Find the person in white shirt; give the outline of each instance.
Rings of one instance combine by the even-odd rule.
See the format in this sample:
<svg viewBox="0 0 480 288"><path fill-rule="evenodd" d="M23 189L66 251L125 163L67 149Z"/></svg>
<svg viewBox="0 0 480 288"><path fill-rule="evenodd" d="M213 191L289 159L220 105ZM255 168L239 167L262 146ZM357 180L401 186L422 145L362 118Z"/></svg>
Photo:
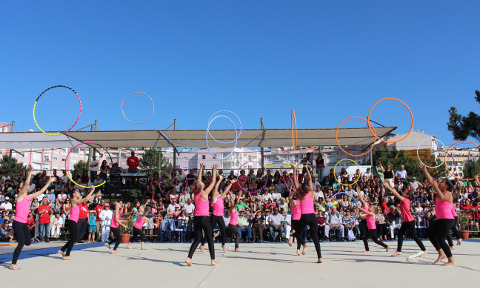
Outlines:
<svg viewBox="0 0 480 288"><path fill-rule="evenodd" d="M269 223L269 227L270 235L271 242L275 242L277 238L277 237L281 239L282 235L284 231L284 217L282 214L278 213L279 211L278 207L273 208L274 213L268 216L267 222ZM275 236L275 232L279 232L277 236Z"/></svg>
<svg viewBox="0 0 480 288"><path fill-rule="evenodd" d="M11 205L9 197L5 197L5 202L0 205L0 209L5 210L6 212L10 212L8 211L12 210L12 203Z"/></svg>
<svg viewBox="0 0 480 288"><path fill-rule="evenodd" d="M99 165L99 161L97 159L96 161L96 157L95 153L92 157L92 161L89 166L90 166L90 181L92 182L97 178L97 174Z"/></svg>
<svg viewBox="0 0 480 288"><path fill-rule="evenodd" d="M114 211L110 210L109 203L105 203L104 207L105 209L100 213L99 217L102 221L102 241L108 241L109 236L110 232L110 228L111 220L113 216L113 212Z"/></svg>
<svg viewBox="0 0 480 288"><path fill-rule="evenodd" d="M193 214L193 212L195 209L195 205L193 204L191 199L188 199L186 204L183 206L183 210L185 210L186 214L189 215Z"/></svg>
<svg viewBox="0 0 480 288"><path fill-rule="evenodd" d="M2 176L1 180L1 184L4 184L6 179L11 180L10 175L9 177L9 173L7 170L4 174L4 176Z"/></svg>
<svg viewBox="0 0 480 288"><path fill-rule="evenodd" d="M61 233L61 229L64 225L64 222L60 214L58 213L56 213L54 222L50 229L50 237L55 238L59 238Z"/></svg>

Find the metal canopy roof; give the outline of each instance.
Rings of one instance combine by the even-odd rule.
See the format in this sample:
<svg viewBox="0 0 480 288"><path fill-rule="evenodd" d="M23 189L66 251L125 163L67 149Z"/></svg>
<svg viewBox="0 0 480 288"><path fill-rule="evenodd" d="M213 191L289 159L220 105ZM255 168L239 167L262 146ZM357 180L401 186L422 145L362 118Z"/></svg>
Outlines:
<svg viewBox="0 0 480 288"><path fill-rule="evenodd" d="M65 135L57 136L49 136L39 132L24 132L0 133L0 148L24 149L29 148L70 148L82 142L95 142L102 147L115 148L148 147L185 147L206 148L206 130L118 130L116 131L83 131L69 132ZM292 129L244 129L237 140L237 147L285 147L292 146ZM335 138L335 128L328 129L297 129L297 146L337 146ZM340 145L355 145L368 146L374 142L374 137L368 128L339 128L338 138ZM216 142L209 136L208 146L213 147L234 147L235 130L211 130L211 135L221 142L230 142L223 145ZM378 137L382 137L393 131L397 127L378 127L374 129Z"/></svg>

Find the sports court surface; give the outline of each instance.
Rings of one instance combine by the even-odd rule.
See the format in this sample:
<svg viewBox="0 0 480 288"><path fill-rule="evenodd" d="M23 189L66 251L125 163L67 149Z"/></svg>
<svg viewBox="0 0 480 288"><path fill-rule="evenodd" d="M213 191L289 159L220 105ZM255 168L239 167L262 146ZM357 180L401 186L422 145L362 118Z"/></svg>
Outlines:
<svg viewBox="0 0 480 288"><path fill-rule="evenodd" d="M215 245L218 267L210 266L209 254L197 250L193 258L193 267L187 267L184 263L190 244L146 243L147 250L140 250L140 243L134 243L132 250L124 249L125 244L120 245L118 255L111 255L109 250L100 243L75 245L76 250L72 251L73 261L64 261L59 254L54 254L64 242L34 244L24 249L18 263L22 270L10 272L7 268L11 260L11 253L16 247L0 247L0 276L2 280L2 287L54 287L68 282L68 287L85 287L86 282L95 287L151 287L151 285L166 287L315 287L322 285L329 287L410 287L453 287L459 284L466 287L475 287L480 282L480 240L474 239L465 241L453 251L458 267L442 267L430 264L436 259L436 253L429 242L424 241L429 252L427 256L406 261L406 257L419 251L413 240L404 242L404 255L397 257L390 257L396 247L396 242L385 241L392 249L386 254L384 249L370 242L371 255L360 254L363 250L363 242L335 242L321 243L324 263L320 264L313 263L316 259L313 243L309 243L309 250L306 256L295 256L295 249L290 247L285 243L241 244L242 252L234 252L222 253L220 244ZM233 243L227 243L227 249L233 250Z"/></svg>

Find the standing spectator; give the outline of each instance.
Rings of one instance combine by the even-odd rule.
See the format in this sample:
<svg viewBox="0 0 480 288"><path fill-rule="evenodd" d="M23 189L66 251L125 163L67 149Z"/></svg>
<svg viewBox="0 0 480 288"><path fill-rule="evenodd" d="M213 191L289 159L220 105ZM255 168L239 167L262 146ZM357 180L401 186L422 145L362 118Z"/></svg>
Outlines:
<svg viewBox="0 0 480 288"><path fill-rule="evenodd" d="M318 182L323 183L323 170L325 167L325 161L323 158L322 153L319 153L316 160L316 170L317 174Z"/></svg>
<svg viewBox="0 0 480 288"><path fill-rule="evenodd" d="M396 171L395 176L398 180L399 178L400 180L405 187L408 183L407 178L407 172L404 167L404 165L401 165L399 170Z"/></svg>
<svg viewBox="0 0 480 288"><path fill-rule="evenodd" d="M278 214L279 210L276 206L273 210L273 214L270 215L268 219L270 235L270 240L274 243L277 239L277 237L281 240L282 236L284 232L284 216L279 213ZM278 234L276 237L274 232L278 232Z"/></svg>
<svg viewBox="0 0 480 288"><path fill-rule="evenodd" d="M389 181L391 186L394 187L395 185L394 180L394 176L391 164L388 164L386 170L385 169L384 174L385 180Z"/></svg>
<svg viewBox="0 0 480 288"><path fill-rule="evenodd" d="M114 211L110 210L109 203L105 203L104 206L104 210L100 212L100 217L102 229L102 236L101 241L108 241L109 236L110 232L110 228L111 220L113 216L113 212Z"/></svg>
<svg viewBox="0 0 480 288"><path fill-rule="evenodd" d="M99 162L96 158L95 152L92 157L92 160L89 166L90 166L90 178L92 182L97 178L97 174L99 166Z"/></svg>
<svg viewBox="0 0 480 288"><path fill-rule="evenodd" d="M44 197L41 204L38 209L39 218L40 234L39 238L40 242L45 241L45 242L49 242L50 220L51 207L48 204L48 198Z"/></svg>
<svg viewBox="0 0 480 288"><path fill-rule="evenodd" d="M94 210L90 211L90 214L88 218L88 233L89 231L88 239L88 243L95 243L96 236L97 230L97 225L96 221L97 217L96 212L97 211Z"/></svg>
<svg viewBox="0 0 480 288"><path fill-rule="evenodd" d="M137 167L139 163L139 159L135 156L135 152L133 151L131 151L131 156L127 158L128 172L130 173L134 173L138 172Z"/></svg>
<svg viewBox="0 0 480 288"><path fill-rule="evenodd" d="M4 184L6 180L11 180L11 178L9 174L9 171L5 171L4 174L1 179L1 183L0 184Z"/></svg>

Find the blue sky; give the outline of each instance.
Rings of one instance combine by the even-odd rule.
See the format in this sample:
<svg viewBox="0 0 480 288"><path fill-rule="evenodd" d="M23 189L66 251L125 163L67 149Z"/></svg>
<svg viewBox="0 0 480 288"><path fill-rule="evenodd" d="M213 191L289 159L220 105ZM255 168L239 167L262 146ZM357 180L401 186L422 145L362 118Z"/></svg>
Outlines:
<svg viewBox="0 0 480 288"><path fill-rule="evenodd" d="M290 110L295 109L298 128L335 128L343 119L353 116L366 117L372 104L384 97L399 98L410 106L415 118L414 128L438 136L446 145L455 142L447 129L448 109L455 105L463 115L480 107L474 100L474 91L480 88L480 16L480 1L143 1L5 1L0 8L0 26L2 30L2 44L0 50L0 92L3 106L0 122L16 121L18 131L37 130L32 115L34 101L43 90L53 85L66 85L76 90L82 99L83 109L77 128L99 121L99 130L148 129L164 129L177 119L177 129L205 129L208 119L216 110L227 109L236 112L242 120L243 128L258 128L262 117L267 128L290 128ZM78 115L78 100L66 90L45 94L39 102L36 114L43 130L67 130ZM154 99L155 112L151 120L141 125L131 124L123 118L120 107L124 97L135 91L145 92ZM372 119L385 125L398 126L398 132L403 133L411 127L408 111L398 103L386 102L378 105L372 113ZM131 95L125 103L125 112L132 120L141 121L151 114L151 103L145 96ZM225 119L219 119L214 128L231 128L230 123ZM348 121L341 127L366 126L363 121Z"/></svg>

